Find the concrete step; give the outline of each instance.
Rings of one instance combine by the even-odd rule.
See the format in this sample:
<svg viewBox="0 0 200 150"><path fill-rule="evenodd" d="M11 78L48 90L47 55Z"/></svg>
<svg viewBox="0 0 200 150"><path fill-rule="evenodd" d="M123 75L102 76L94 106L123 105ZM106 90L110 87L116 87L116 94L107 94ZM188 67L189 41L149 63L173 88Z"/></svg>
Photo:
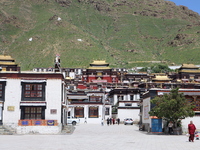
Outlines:
<svg viewBox="0 0 200 150"><path fill-rule="evenodd" d="M14 130L9 130L2 125L0 125L0 135L11 135L15 133Z"/></svg>
<svg viewBox="0 0 200 150"><path fill-rule="evenodd" d="M13 135L13 133L9 132L0 132L0 135Z"/></svg>
<svg viewBox="0 0 200 150"><path fill-rule="evenodd" d="M71 125L65 125L63 128L61 133L64 134L72 134L75 129L75 127Z"/></svg>
<svg viewBox="0 0 200 150"><path fill-rule="evenodd" d="M4 132L6 130L4 128L0 128L0 132Z"/></svg>

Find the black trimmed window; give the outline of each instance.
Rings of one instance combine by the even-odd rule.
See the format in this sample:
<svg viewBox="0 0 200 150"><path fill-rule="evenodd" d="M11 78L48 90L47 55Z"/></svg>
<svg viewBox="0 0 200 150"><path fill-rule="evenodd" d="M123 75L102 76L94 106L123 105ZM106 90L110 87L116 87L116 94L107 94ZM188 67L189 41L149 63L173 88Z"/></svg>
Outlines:
<svg viewBox="0 0 200 150"><path fill-rule="evenodd" d="M45 119L45 107L43 106L34 106L36 107L30 106L24 106L22 107L21 108L21 119Z"/></svg>
<svg viewBox="0 0 200 150"><path fill-rule="evenodd" d="M74 115L75 113L74 117L83 118L84 118L84 107L75 107L74 110Z"/></svg>
<svg viewBox="0 0 200 150"><path fill-rule="evenodd" d="M25 90L24 94L25 92L24 96L27 97L42 97L42 84L25 84Z"/></svg>
<svg viewBox="0 0 200 150"><path fill-rule="evenodd" d="M0 99L1 101L5 101L5 91L6 81L0 81Z"/></svg>
<svg viewBox="0 0 200 150"><path fill-rule="evenodd" d="M0 98L2 98L3 94L3 84L0 84Z"/></svg>
<svg viewBox="0 0 200 150"><path fill-rule="evenodd" d="M134 99L134 95L130 95L130 100L133 101Z"/></svg>
<svg viewBox="0 0 200 150"><path fill-rule="evenodd" d="M102 96L90 96L89 99L90 102L102 102Z"/></svg>
<svg viewBox="0 0 200 150"><path fill-rule="evenodd" d="M89 107L89 118L98 118L98 107Z"/></svg>
<svg viewBox="0 0 200 150"><path fill-rule="evenodd" d="M105 115L110 115L110 108L106 107L105 111Z"/></svg>
<svg viewBox="0 0 200 150"><path fill-rule="evenodd" d="M46 82L38 83L29 83L24 82L20 83L22 84L22 101L45 101L45 88Z"/></svg>
<svg viewBox="0 0 200 150"><path fill-rule="evenodd" d="M132 104L130 103L125 103L125 106L132 106Z"/></svg>
<svg viewBox="0 0 200 150"><path fill-rule="evenodd" d="M119 101L124 100L124 96L123 95L119 95L117 96L118 100Z"/></svg>
<svg viewBox="0 0 200 150"><path fill-rule="evenodd" d="M195 106L195 111L200 111L200 97L197 97L196 101L195 102L196 108Z"/></svg>

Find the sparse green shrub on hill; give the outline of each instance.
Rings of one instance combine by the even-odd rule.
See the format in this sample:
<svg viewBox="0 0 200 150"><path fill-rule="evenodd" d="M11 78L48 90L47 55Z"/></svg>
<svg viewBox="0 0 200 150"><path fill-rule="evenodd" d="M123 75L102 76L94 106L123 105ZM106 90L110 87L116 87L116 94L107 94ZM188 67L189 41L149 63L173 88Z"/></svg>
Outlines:
<svg viewBox="0 0 200 150"><path fill-rule="evenodd" d="M23 70L31 69L35 67L52 67L55 55L59 53L61 57L61 67L78 67L83 68L88 67L89 63L96 59L106 60L113 67L120 67L131 68L139 65L142 63L131 63L135 61L159 61L168 60L169 63L174 62L175 64L190 63L199 64L200 60L198 56L200 39L200 26L198 22L200 20L200 16L184 7L177 6L173 3L162 0L128 0L124 1L106 0L103 1L99 0L60 0L54 0L38 1L28 0L24 1L18 0L2 0L0 3L0 53L6 53L12 56L21 66ZM176 38L183 34L185 38ZM32 42L27 40L32 37ZM82 41L77 41L77 39L82 39ZM57 17L61 18L60 22Z"/></svg>

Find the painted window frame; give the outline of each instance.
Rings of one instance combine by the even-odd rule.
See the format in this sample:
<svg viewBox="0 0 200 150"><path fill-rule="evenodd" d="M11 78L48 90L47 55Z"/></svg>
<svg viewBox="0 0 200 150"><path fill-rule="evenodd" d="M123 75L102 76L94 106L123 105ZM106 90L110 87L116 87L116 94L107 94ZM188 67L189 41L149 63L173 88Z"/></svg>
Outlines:
<svg viewBox="0 0 200 150"><path fill-rule="evenodd" d="M74 110L74 117L77 118L84 118L84 107L75 107Z"/></svg>
<svg viewBox="0 0 200 150"><path fill-rule="evenodd" d="M105 109L105 115L110 115L110 109L111 108L107 107Z"/></svg>
<svg viewBox="0 0 200 150"><path fill-rule="evenodd" d="M89 116L88 114L89 118L98 118L99 116L99 107L96 107L93 106L89 107Z"/></svg>
<svg viewBox="0 0 200 150"><path fill-rule="evenodd" d="M45 119L45 112L46 106L21 106L21 120L28 119L28 120L41 119ZM38 117L39 116L41 117Z"/></svg>
<svg viewBox="0 0 200 150"><path fill-rule="evenodd" d="M45 101L46 82L40 82L42 83L35 82L31 83L33 82L21 82L22 90L21 101ZM42 90L28 90L27 91L28 87L26 90L26 85L32 85L33 87L35 86L39 88L40 89ZM40 96L36 96L38 95L36 94L34 97L34 91L37 93L37 92L36 91L40 92ZM26 96L26 92L29 92L30 91L30 97ZM32 97L31 94L32 94L33 94ZM27 94L28 96L28 93Z"/></svg>
<svg viewBox="0 0 200 150"><path fill-rule="evenodd" d="M0 81L0 86L1 84L0 91L0 101L5 101L5 91L6 81Z"/></svg>

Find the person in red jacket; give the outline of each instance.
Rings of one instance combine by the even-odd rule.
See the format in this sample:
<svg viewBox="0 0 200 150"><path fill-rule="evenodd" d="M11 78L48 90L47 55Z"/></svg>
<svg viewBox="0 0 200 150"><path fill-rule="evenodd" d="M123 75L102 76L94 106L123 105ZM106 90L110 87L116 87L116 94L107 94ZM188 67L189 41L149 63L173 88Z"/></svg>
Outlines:
<svg viewBox="0 0 200 150"><path fill-rule="evenodd" d="M190 141L194 142L194 137L196 128L192 121L191 120L189 125L188 123L188 132L190 136L189 137L189 142L192 142Z"/></svg>

